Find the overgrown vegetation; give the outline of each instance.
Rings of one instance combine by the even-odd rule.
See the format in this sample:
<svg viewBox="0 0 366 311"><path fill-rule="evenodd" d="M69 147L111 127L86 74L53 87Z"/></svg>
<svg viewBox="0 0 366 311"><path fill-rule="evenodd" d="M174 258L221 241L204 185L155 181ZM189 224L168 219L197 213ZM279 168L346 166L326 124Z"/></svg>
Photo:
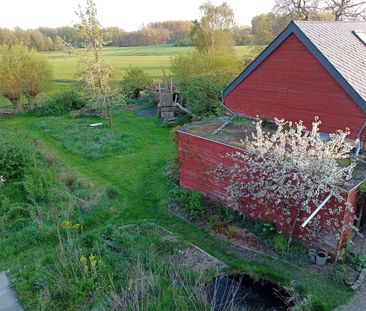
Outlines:
<svg viewBox="0 0 366 311"><path fill-rule="evenodd" d="M153 81L151 76L146 72L140 68L136 67L130 67L126 72L124 76L124 78L122 82L122 91L128 96L134 98L139 98L140 96L140 92L146 89Z"/></svg>
<svg viewBox="0 0 366 311"><path fill-rule="evenodd" d="M183 189L175 188L170 193L171 198L179 205L179 208L186 218L193 222L201 225L209 230L213 229L217 231L224 232L229 239L234 235L234 226L247 229L265 241L275 252L284 257L295 257L306 253L306 249L299 241L294 241L290 249L287 242L289 238L285 235L277 232L274 224L270 221L264 221L245 219L238 213L217 202L211 200L199 193L194 191L188 191Z"/></svg>
<svg viewBox="0 0 366 311"><path fill-rule="evenodd" d="M221 102L221 92L222 86L218 79L215 75L211 74L203 75L204 74L194 76L182 86L182 95L187 104L187 106L191 113L198 115L204 115L211 114L218 115L222 111Z"/></svg>
<svg viewBox="0 0 366 311"><path fill-rule="evenodd" d="M0 176L3 176L6 180L11 179L22 178L26 174L29 169L35 165L35 154L34 150L29 142L23 137L19 137L16 133L4 132L4 130L1 134L0 145Z"/></svg>
<svg viewBox="0 0 366 311"><path fill-rule="evenodd" d="M171 63L171 69L175 83L183 96L183 100L192 112L199 115L218 114L220 110L218 109L222 90L243 68L243 61L236 57L233 44L232 37L234 22L234 14L231 8L225 3L216 7L209 1L200 6L202 16L199 21L195 21L191 33L192 41L196 47L196 51L191 53L176 56Z"/></svg>
<svg viewBox="0 0 366 311"><path fill-rule="evenodd" d="M61 120L53 118L47 118L39 121L34 124L35 127L41 129L62 144L66 149L87 159L94 160L117 154L127 154L135 148L137 142L135 138L125 133L113 131L105 126L101 126L94 128L90 127L88 121L92 122L92 119L75 119L71 122L64 122Z"/></svg>
<svg viewBox="0 0 366 311"><path fill-rule="evenodd" d="M39 116L49 116L53 115L54 116L66 114L74 110L78 110L84 107L88 103L77 91L73 90L68 90L70 91L65 91L56 93L56 94L49 98L47 102L40 105L34 110L33 109L32 113Z"/></svg>

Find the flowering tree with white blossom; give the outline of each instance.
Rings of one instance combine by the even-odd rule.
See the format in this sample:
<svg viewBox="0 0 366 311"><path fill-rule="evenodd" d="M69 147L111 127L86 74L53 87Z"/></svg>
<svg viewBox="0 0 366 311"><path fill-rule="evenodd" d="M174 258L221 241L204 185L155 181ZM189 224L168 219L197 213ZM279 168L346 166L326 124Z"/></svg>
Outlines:
<svg viewBox="0 0 366 311"><path fill-rule="evenodd" d="M351 207L342 196L342 191L339 187L349 179L352 170L355 165L354 160L348 167L342 167L339 163L340 159L349 158L350 151L354 148L354 144L346 140L350 130L334 132L328 141L321 140L319 130L320 120L316 117L313 122L311 130L307 132L302 120L294 124L275 118L276 130L268 133L263 129L262 122L258 117L255 123L255 131L249 136L242 140L246 150L226 155L231 159L232 165L219 164L215 172L216 182L226 189L225 200L231 208L240 212L245 216L255 218L261 211L269 219L271 215L280 220L280 225L288 230L289 237L288 246L292 243L295 228L305 221L314 209L322 203L329 194L337 204L329 204L324 206L322 213L328 216L325 224L329 230L335 233L344 232L346 224L335 216L344 214L345 208L350 209ZM309 224L310 230L304 230L305 239L312 240L318 235L320 219L319 213Z"/></svg>

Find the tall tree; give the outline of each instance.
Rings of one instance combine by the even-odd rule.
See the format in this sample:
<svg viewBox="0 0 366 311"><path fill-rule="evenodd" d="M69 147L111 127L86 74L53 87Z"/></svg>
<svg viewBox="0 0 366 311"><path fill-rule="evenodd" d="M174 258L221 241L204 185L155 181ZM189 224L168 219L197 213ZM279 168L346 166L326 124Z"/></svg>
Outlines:
<svg viewBox="0 0 366 311"><path fill-rule="evenodd" d="M275 5L273 11L278 14L284 14L289 16L293 19L298 20L306 20L304 21L313 20L319 10L319 0L275 0Z"/></svg>
<svg viewBox="0 0 366 311"><path fill-rule="evenodd" d="M35 99L38 94L45 89L52 75L52 69L46 58L33 50L29 50L23 45L18 44L11 47L5 45L0 47L0 94L9 99L18 111L22 111L23 107L20 102L23 95L27 97L31 108L34 108Z"/></svg>
<svg viewBox="0 0 366 311"><path fill-rule="evenodd" d="M232 37L234 25L234 12L225 1L221 6L215 6L209 1L200 6L200 10L202 15L200 21L195 20L191 34L191 38L193 43L199 51L200 53L207 54L211 52L218 53L224 53L230 50L233 46L233 39Z"/></svg>
<svg viewBox="0 0 366 311"><path fill-rule="evenodd" d="M52 68L47 59L43 56L32 50L24 56L23 67L23 74L22 78L24 94L27 97L30 109L34 109L35 105L35 100L38 94L42 92L47 87L52 76Z"/></svg>
<svg viewBox="0 0 366 311"><path fill-rule="evenodd" d="M93 0L87 0L85 13L80 6L77 14L80 19L80 24L74 25L83 39L87 51L79 54L79 63L80 67L77 76L83 87L85 93L91 97L90 103L104 113L108 119L110 127L112 124L112 107L114 102L110 86L110 81L112 74L112 68L104 57L102 48L105 44L102 33L102 28L98 20L96 6Z"/></svg>
<svg viewBox="0 0 366 311"><path fill-rule="evenodd" d="M344 20L357 20L366 18L366 0L275 0L275 5L272 11L277 14L286 14L294 20L333 20L337 21Z"/></svg>
<svg viewBox="0 0 366 311"><path fill-rule="evenodd" d="M280 15L272 13L268 13L266 14L262 14L255 16L252 20L252 30L254 38L253 39L254 43L260 45L265 45L270 43L288 24L290 20L290 17L284 14Z"/></svg>
<svg viewBox="0 0 366 311"><path fill-rule="evenodd" d="M346 20L356 20L361 19L366 20L366 1L362 1L358 0L359 1L349 0L327 0L327 9L333 14L335 21Z"/></svg>
<svg viewBox="0 0 366 311"><path fill-rule="evenodd" d="M22 111L23 109L20 101L23 94L23 87L22 80L24 69L24 65L23 60L26 53L26 48L22 45L16 45L9 47L4 45L0 47L0 91L1 95L10 100L13 105L18 111Z"/></svg>

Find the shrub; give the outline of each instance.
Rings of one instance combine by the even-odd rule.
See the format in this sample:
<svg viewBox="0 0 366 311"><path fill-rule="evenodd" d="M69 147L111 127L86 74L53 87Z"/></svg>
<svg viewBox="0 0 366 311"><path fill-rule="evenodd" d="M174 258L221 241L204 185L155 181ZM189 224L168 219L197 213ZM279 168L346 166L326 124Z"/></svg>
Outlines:
<svg viewBox="0 0 366 311"><path fill-rule="evenodd" d="M202 74L204 75L208 74L217 77L221 85L224 86L228 85L240 72L243 68L242 62L239 58L232 54L212 54L204 55L197 52L193 52L191 53L178 55L172 59L170 70L171 69L175 83L177 83L178 88L191 80L194 76Z"/></svg>
<svg viewBox="0 0 366 311"><path fill-rule="evenodd" d="M178 160L177 158L173 158L165 168L164 172L164 176L169 184L177 186L179 183L179 165Z"/></svg>
<svg viewBox="0 0 366 311"><path fill-rule="evenodd" d="M218 211L223 222L227 225L232 224L235 218L235 214L234 211L233 211L224 205L223 204L219 204L217 207Z"/></svg>
<svg viewBox="0 0 366 311"><path fill-rule="evenodd" d="M217 114L220 110L221 97L220 93L222 89L222 86L219 81L217 77L211 74L207 74L205 75L198 75L193 77L187 82L181 86L181 93L183 98L186 102L188 108L193 114L204 115L213 114Z"/></svg>
<svg viewBox="0 0 366 311"><path fill-rule="evenodd" d="M146 72L139 68L135 67L129 67L124 76L124 78L122 82L122 88L125 93L130 97L135 98L139 98L140 92L140 91L145 90L147 86L153 82L152 77Z"/></svg>
<svg viewBox="0 0 366 311"><path fill-rule="evenodd" d="M288 249L288 238L286 235L280 234L276 234L272 242L273 248L277 251L281 253L286 253Z"/></svg>
<svg viewBox="0 0 366 311"><path fill-rule="evenodd" d="M105 189L105 192L108 198L112 200L114 200L118 198L119 196L119 192L117 188L111 185L109 186Z"/></svg>
<svg viewBox="0 0 366 311"><path fill-rule="evenodd" d="M190 192L186 190L178 189L170 193L177 202L181 207L181 208L191 219L196 220L203 220L207 218L208 214L208 207L205 201L203 196L198 192Z"/></svg>
<svg viewBox="0 0 366 311"><path fill-rule="evenodd" d="M216 214L212 214L214 215L209 216L207 220L207 224L206 225L207 229L217 229L219 227L220 223L220 217Z"/></svg>
<svg viewBox="0 0 366 311"><path fill-rule="evenodd" d="M3 232L2 235L8 234L9 232L13 232L22 228L27 225L30 216L28 207L22 204L16 203L11 203L8 199L5 204L2 204L1 209L2 211L0 219L0 226Z"/></svg>
<svg viewBox="0 0 366 311"><path fill-rule="evenodd" d="M358 254L349 254L346 259L357 271L361 271L362 269L366 267L366 256Z"/></svg>
<svg viewBox="0 0 366 311"><path fill-rule="evenodd" d="M41 106L37 107L34 111L35 114L40 115L62 115L67 113L73 110L77 110L83 108L86 104L86 100L77 92L73 90L67 91L57 93L51 98L49 102Z"/></svg>
<svg viewBox="0 0 366 311"><path fill-rule="evenodd" d="M232 226L228 226L226 232L227 237L231 238L234 237L235 233L235 228Z"/></svg>
<svg viewBox="0 0 366 311"><path fill-rule="evenodd" d="M273 236L276 232L275 225L270 221L264 221L262 224L261 232L264 237L268 238Z"/></svg>
<svg viewBox="0 0 366 311"><path fill-rule="evenodd" d="M24 191L25 196L28 201L34 204L48 204L51 202L57 202L60 196L56 189L61 190L60 183L55 174L51 169L45 169L36 167L29 170L29 171L24 177L22 184Z"/></svg>
<svg viewBox="0 0 366 311"><path fill-rule="evenodd" d="M0 176L4 176L5 180L16 178L19 178L23 176L29 168L33 166L35 159L35 153L32 147L26 140L24 137L20 138L13 134L6 133L0 140Z"/></svg>

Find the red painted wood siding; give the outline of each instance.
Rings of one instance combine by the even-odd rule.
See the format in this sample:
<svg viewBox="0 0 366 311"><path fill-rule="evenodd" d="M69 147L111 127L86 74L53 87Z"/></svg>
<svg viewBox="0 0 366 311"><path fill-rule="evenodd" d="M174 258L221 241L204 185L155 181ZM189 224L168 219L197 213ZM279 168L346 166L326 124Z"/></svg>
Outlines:
<svg viewBox="0 0 366 311"><path fill-rule="evenodd" d="M366 119L366 115L343 89L301 42L294 34L289 37L243 81L225 98L225 104L232 110L240 114L252 117L260 116L270 120L276 117L292 121L303 120L308 128L315 115L319 116L322 122L321 130L325 132L333 132L338 129L351 128L351 138L355 138L362 124Z"/></svg>
<svg viewBox="0 0 366 311"><path fill-rule="evenodd" d="M225 203L226 191L224 187L216 182L215 175L215 170L220 163L226 166L232 166L232 160L227 155L238 151L245 152L245 151L234 147L181 132L177 132L178 143L179 176L180 182L180 186L187 189L198 191L211 198ZM254 218L263 220L270 219L276 224L277 230L287 233L289 228L280 212L266 215L264 207L258 206L255 217ZM345 219L353 223L353 218L356 208L358 193L356 189L352 192L344 195L353 206L353 212L346 211L345 206L341 207L339 214L331 215L341 221ZM330 233L328 234L325 224L328 217L322 209L318 215L320 217L318 234L321 235L328 235L328 242ZM295 236L304 242L309 243L308 235L311 225L303 229L298 225L295 229ZM330 237L330 241L337 247L337 239ZM341 242L338 246L343 245L343 238L347 235L340 233L342 237ZM330 206L337 203L331 200L326 205ZM301 216L304 220L310 215L303 213ZM243 212L247 214L245 210L245 204L243 204ZM274 204L273 204L273 209L280 208ZM296 209L291 212L294 214Z"/></svg>

